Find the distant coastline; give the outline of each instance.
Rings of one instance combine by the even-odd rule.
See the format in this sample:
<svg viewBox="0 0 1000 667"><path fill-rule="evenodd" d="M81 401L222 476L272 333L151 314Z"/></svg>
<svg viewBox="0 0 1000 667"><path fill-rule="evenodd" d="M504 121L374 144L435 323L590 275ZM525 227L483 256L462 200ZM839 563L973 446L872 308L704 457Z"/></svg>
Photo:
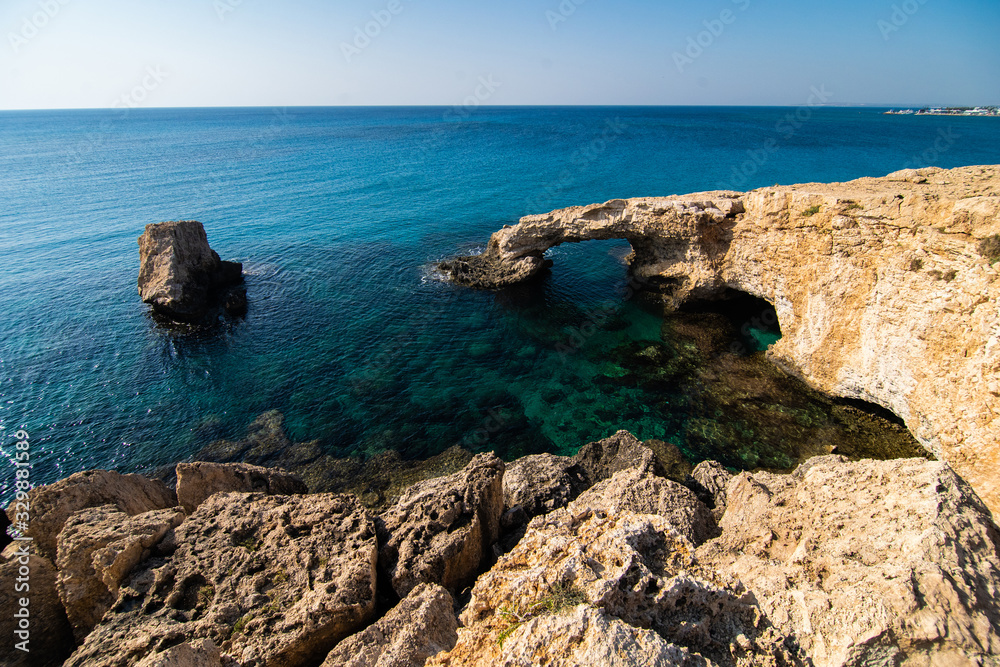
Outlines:
<svg viewBox="0 0 1000 667"><path fill-rule="evenodd" d="M992 106L982 106L980 107L951 107L923 108L918 110L910 109L897 110L893 109L885 112L886 115L920 115L943 116L985 116L1000 117L1000 107Z"/></svg>

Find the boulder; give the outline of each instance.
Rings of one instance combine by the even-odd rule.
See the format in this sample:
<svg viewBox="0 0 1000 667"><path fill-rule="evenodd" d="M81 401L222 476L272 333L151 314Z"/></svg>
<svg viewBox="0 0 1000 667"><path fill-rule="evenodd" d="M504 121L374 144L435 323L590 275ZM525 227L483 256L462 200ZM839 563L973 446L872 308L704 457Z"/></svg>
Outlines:
<svg viewBox="0 0 1000 667"><path fill-rule="evenodd" d="M81 642L97 624L117 597L120 584L137 564L149 557L151 548L160 542L169 530L179 525L186 515L178 508L153 511L130 517L112 504L78 511L66 522L58 538L58 593L74 631L77 642Z"/></svg>
<svg viewBox="0 0 1000 667"><path fill-rule="evenodd" d="M109 504L113 505L126 514L135 515L154 510L170 508L177 505L175 494L165 484L134 474L123 475L114 471L95 470L76 473L56 483L35 488L29 492L29 500L31 519L27 535L33 538L39 553L55 563L57 557L57 538L67 519L78 510ZM6 510L9 517L15 517L13 505Z"/></svg>
<svg viewBox="0 0 1000 667"><path fill-rule="evenodd" d="M411 487L379 518L379 562L397 595L404 598L418 583L438 583L454 593L474 579L482 561L490 556L493 543L497 541L504 501L502 482L505 466L499 458L490 453L477 455L463 470L448 476L420 482Z"/></svg>
<svg viewBox="0 0 1000 667"><path fill-rule="evenodd" d="M139 292L142 300L152 306L157 313L182 322L198 322L204 319L212 309L222 305L230 314L239 315L247 309L241 264L221 261L218 254L210 248L204 228L200 222L188 220L148 224L138 241L140 251Z"/></svg>
<svg viewBox="0 0 1000 667"><path fill-rule="evenodd" d="M422 667L428 658L453 647L457 640L457 620L452 596L443 587L433 584L418 584L408 596L379 621L362 631L344 640L329 654L322 667Z"/></svg>
<svg viewBox="0 0 1000 667"><path fill-rule="evenodd" d="M573 514L581 514L587 510L599 511L611 516L627 513L659 515L665 519L672 528L698 546L717 534L717 527L710 511L691 490L673 481L642 472L638 469L632 468L617 473L612 477L590 488L569 504L569 511Z"/></svg>
<svg viewBox="0 0 1000 667"><path fill-rule="evenodd" d="M748 656L767 656L776 664L803 665L791 640L775 632L739 582L702 567L694 558L694 546L659 516L624 513L614 516L587 511L577 515L566 509L534 518L518 545L477 581L461 619L458 644L449 652L436 656L427 665L569 664L567 655L586 654L586 633L571 634L549 643L541 639L549 629L525 630L522 624L584 604L596 608L630 626L655 631L667 643L682 648L697 665L700 657L720 665L768 664L748 661ZM535 651L529 655L508 654L507 641L514 639ZM623 635L638 636L621 628Z"/></svg>
<svg viewBox="0 0 1000 667"><path fill-rule="evenodd" d="M10 559L0 564L0 621L0 662L7 667L59 667L74 649L73 632L56 591L56 569L48 559L31 553L25 542L16 542L3 552ZM13 616L22 608L20 602L23 597L29 601L28 607L27 652L16 649L16 645L25 640L15 634L19 628L19 620ZM19 590L15 587L28 585L28 590Z"/></svg>
<svg viewBox="0 0 1000 667"><path fill-rule="evenodd" d="M67 667L126 667L184 641L211 640L225 655L243 667L318 665L338 641L362 628L375 614L377 542L374 521L353 496L326 494L303 496L269 496L261 494L222 493L213 495L165 539L160 549L173 548L172 556L151 559L123 584L118 600L67 663Z"/></svg>
<svg viewBox="0 0 1000 667"><path fill-rule="evenodd" d="M136 667L222 667L221 655L217 646L210 640L203 639L190 642L186 642L148 656L138 663Z"/></svg>
<svg viewBox="0 0 1000 667"><path fill-rule="evenodd" d="M653 451L644 445L628 431L622 430L608 438L584 445L574 458L574 463L583 471L588 487L611 477L619 471L634 468L644 473L662 474L661 467Z"/></svg>
<svg viewBox="0 0 1000 667"><path fill-rule="evenodd" d="M308 488L297 476L280 470L241 463L224 464L204 462L181 463L176 466L177 485L176 490L178 501L188 513L192 513L202 502L214 494L221 492L259 492L271 495L291 495L308 493Z"/></svg>
<svg viewBox="0 0 1000 667"><path fill-rule="evenodd" d="M705 461L698 464L691 473L691 477L697 484L712 500L712 508L715 519L719 521L725 512L727 495L726 489L733 476L726 468L716 461Z"/></svg>
<svg viewBox="0 0 1000 667"><path fill-rule="evenodd" d="M609 615L601 609L581 604L566 611L533 618L513 631L501 644L498 662L475 662L483 667L536 667L536 656L545 656L545 667L632 667L639 666L664 667L710 667L711 663L700 656L664 640L655 631L635 627Z"/></svg>
<svg viewBox="0 0 1000 667"><path fill-rule="evenodd" d="M986 506L947 464L920 459L850 462L836 455L809 460L790 475L742 473L728 485L726 512L721 522L722 536L703 545L696 555L703 564L733 573L754 593L762 609L781 632L795 635L817 667L880 664L994 664L1000 649L1000 538Z"/></svg>
<svg viewBox="0 0 1000 667"><path fill-rule="evenodd" d="M507 465L503 478L504 503L506 510L521 508L525 524L529 518L564 507L588 486L583 470L575 462L573 458L557 456L550 454L539 454L522 457Z"/></svg>

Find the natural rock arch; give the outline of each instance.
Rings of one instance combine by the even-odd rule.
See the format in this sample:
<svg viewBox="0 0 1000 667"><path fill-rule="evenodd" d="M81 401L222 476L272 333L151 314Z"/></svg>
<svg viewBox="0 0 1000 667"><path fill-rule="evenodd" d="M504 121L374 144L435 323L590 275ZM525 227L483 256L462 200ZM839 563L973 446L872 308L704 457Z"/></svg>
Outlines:
<svg viewBox="0 0 1000 667"><path fill-rule="evenodd" d="M827 394L874 403L901 417L919 442L965 477L994 511L1000 510L1000 273L980 250L1000 232L1000 166L910 170L846 183L777 186L745 193L713 192L671 197L621 200L530 216L493 234L484 254L441 264L456 282L480 288L496 288L526 280L546 267L545 250L561 243L622 237L633 245L632 274L663 285L667 303L675 306L693 298L714 298L730 287L766 300L775 307L783 338L767 352L776 364Z"/></svg>

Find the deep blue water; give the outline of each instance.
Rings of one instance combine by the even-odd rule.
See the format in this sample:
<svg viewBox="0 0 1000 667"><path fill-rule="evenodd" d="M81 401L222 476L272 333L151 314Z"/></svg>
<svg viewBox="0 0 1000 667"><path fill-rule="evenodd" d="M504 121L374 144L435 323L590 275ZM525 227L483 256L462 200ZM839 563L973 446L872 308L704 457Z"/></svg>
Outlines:
<svg viewBox="0 0 1000 667"><path fill-rule="evenodd" d="M182 459L216 437L238 437L257 413L281 409L294 440L317 439L335 455L372 454L389 447L422 458L457 443L488 449L495 444L478 432L492 413L517 421L519 444L506 450L568 452L621 426L639 435L683 442L650 409L642 390L593 381L623 373L605 352L624 342L660 340L661 317L640 302L624 300L624 242L556 247L554 274L530 293L497 294L460 289L434 279L430 263L481 246L492 231L529 213L617 198L877 176L909 166L990 164L1000 159L1000 119L884 116L876 109L813 109L799 127L782 121L794 108L482 108L463 120L434 107L2 112L0 118L0 415L5 456L12 456L13 432L23 427L31 437L35 485L93 466L138 469ZM179 336L155 325L137 295L138 237L147 223L173 219L200 219L221 257L244 262L251 306L246 320L203 335ZM612 313L617 326L602 330L567 360L556 346L594 313ZM0 490L6 499L13 474L1 473Z"/></svg>

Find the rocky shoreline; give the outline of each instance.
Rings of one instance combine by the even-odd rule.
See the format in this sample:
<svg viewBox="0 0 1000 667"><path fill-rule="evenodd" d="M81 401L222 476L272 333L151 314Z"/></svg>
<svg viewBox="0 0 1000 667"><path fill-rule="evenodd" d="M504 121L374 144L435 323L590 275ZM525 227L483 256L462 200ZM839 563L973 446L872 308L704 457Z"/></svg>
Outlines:
<svg viewBox="0 0 1000 667"><path fill-rule="evenodd" d="M179 463L173 488L158 480L106 471L84 472L30 492L32 555L21 558L17 542L3 551L1 605L13 609L13 580L23 559L31 562L32 659L11 654L3 664L112 666L415 665L748 665L995 664L1000 648L1000 533L978 495L945 463L920 459L851 461L838 455L814 458L788 475L744 473L734 476L715 462L702 462L682 484L664 477L669 463L625 431L584 446L575 457L532 455L506 464L490 453L476 455L459 471L413 484L381 511L369 510L353 494L307 493L305 482L287 471L244 464ZM0 633L12 634L11 619L3 618Z"/></svg>

